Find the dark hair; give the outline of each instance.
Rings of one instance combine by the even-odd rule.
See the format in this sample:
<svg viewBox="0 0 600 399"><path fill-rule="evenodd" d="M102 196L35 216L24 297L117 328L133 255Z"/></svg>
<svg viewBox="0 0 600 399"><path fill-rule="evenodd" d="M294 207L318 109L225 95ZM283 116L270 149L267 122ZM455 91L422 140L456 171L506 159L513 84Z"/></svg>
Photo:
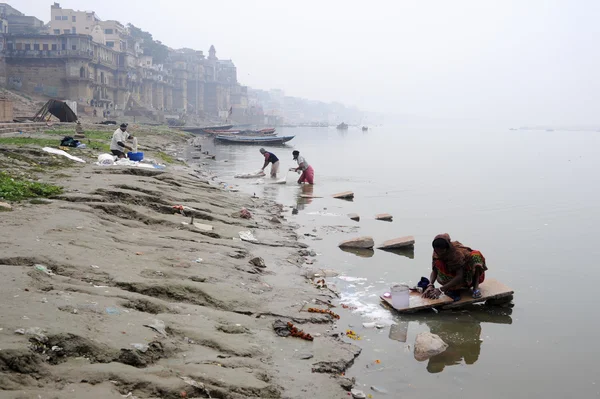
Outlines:
<svg viewBox="0 0 600 399"><path fill-rule="evenodd" d="M440 249L447 249L449 248L449 244L448 241L442 238L437 238L433 240L432 244L433 248Z"/></svg>
<svg viewBox="0 0 600 399"><path fill-rule="evenodd" d="M123 122L120 126L120 128L127 128L128 126L128 124L124 123Z"/></svg>
<svg viewBox="0 0 600 399"><path fill-rule="evenodd" d="M300 152L297 150L295 150L291 153L294 155L299 155Z"/></svg>

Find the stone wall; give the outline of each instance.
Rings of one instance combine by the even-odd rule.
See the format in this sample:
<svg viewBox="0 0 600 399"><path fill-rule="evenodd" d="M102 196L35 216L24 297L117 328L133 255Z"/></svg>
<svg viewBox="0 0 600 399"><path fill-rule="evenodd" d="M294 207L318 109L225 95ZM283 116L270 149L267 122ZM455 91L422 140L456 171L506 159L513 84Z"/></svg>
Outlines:
<svg viewBox="0 0 600 399"><path fill-rule="evenodd" d="M18 61L8 58L6 60L6 85L9 89L21 91L27 93L33 93L55 98L63 98L68 96L68 91L64 79L67 77L65 63L63 59L23 59Z"/></svg>

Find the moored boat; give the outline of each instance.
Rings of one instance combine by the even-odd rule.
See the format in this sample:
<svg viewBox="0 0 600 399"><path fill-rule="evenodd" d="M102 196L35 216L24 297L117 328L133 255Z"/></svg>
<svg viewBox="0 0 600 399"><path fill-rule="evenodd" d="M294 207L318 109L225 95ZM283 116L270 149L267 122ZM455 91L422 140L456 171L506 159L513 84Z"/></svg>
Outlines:
<svg viewBox="0 0 600 399"><path fill-rule="evenodd" d="M347 124L343 122L341 123L337 126L338 131L339 130L347 130L348 128L348 124Z"/></svg>
<svg viewBox="0 0 600 399"><path fill-rule="evenodd" d="M293 139L296 136L269 136L265 137L257 136L251 136L229 135L218 135L214 138L220 142L234 144L258 144L262 145L266 144L271 145L283 144Z"/></svg>

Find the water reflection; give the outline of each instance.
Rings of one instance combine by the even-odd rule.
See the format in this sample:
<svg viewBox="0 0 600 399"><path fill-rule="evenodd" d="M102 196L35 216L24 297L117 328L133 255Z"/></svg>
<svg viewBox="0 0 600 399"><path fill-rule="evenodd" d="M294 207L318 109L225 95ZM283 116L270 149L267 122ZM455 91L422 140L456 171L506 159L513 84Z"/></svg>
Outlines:
<svg viewBox="0 0 600 399"><path fill-rule="evenodd" d="M437 335L449 345L445 352L429 358L426 368L429 373L440 373L447 367L461 364L472 365L479 359L482 343L481 336L483 323L512 324L512 309L491 307L479 305L471 307L469 311L454 312L450 311L445 311L435 314L401 316L396 320L396 324L391 327L389 338L402 342L406 342L408 333L414 323L418 325L424 324L428 327L431 333Z"/></svg>
<svg viewBox="0 0 600 399"><path fill-rule="evenodd" d="M293 209L292 213L297 214L299 210L304 210L306 205L310 205L313 201L314 185L304 184L300 185L300 189L296 198L296 205Z"/></svg>
<svg viewBox="0 0 600 399"><path fill-rule="evenodd" d="M406 257L410 259L414 259L414 247L410 248L406 248L392 249L382 249L383 251Z"/></svg>
<svg viewBox="0 0 600 399"><path fill-rule="evenodd" d="M347 248L340 247L341 250L348 253L351 253L360 257L367 258L372 258L375 252L371 249Z"/></svg>

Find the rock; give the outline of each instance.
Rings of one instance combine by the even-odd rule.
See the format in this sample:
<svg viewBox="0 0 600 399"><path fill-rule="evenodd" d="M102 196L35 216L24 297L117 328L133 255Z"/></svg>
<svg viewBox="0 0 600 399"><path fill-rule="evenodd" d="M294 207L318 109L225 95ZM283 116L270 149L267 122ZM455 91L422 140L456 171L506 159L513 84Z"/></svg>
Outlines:
<svg viewBox="0 0 600 399"><path fill-rule="evenodd" d="M358 214L354 213L350 213L349 215L348 213L348 216L351 220L358 221L356 222L360 221L360 216Z"/></svg>
<svg viewBox="0 0 600 399"><path fill-rule="evenodd" d="M343 192L336 194L333 195L333 198L342 199L353 199L354 197L354 193L350 191L346 191L348 192Z"/></svg>
<svg viewBox="0 0 600 399"><path fill-rule="evenodd" d="M356 389L352 389L351 392L352 397L356 399L366 399L366 396L364 392L360 390Z"/></svg>
<svg viewBox="0 0 600 399"><path fill-rule="evenodd" d="M309 255L309 256L314 257L318 256L317 255L317 254L314 250L310 250Z"/></svg>
<svg viewBox="0 0 600 399"><path fill-rule="evenodd" d="M352 378L343 377L339 379L339 384L343 389L347 391L351 391L355 384L355 380L356 381L354 377Z"/></svg>
<svg viewBox="0 0 600 399"><path fill-rule="evenodd" d="M144 324L143 326L151 329L155 331L165 337L167 337L167 334L165 324L162 320L156 319L154 319L152 324Z"/></svg>
<svg viewBox="0 0 600 399"><path fill-rule="evenodd" d="M12 206L9 204L4 202L0 202L0 212L5 211L10 211L12 210Z"/></svg>
<svg viewBox="0 0 600 399"><path fill-rule="evenodd" d="M392 215L387 213L382 213L384 214L378 214L375 216L376 220L385 221L392 221L393 217Z"/></svg>
<svg viewBox="0 0 600 399"><path fill-rule="evenodd" d="M307 360L312 358L315 357L311 354L303 354L299 355L299 358L303 360Z"/></svg>
<svg viewBox="0 0 600 399"><path fill-rule="evenodd" d="M310 256L310 251L305 249L301 249L303 250L299 250L298 253L301 256L305 257Z"/></svg>
<svg viewBox="0 0 600 399"><path fill-rule="evenodd" d="M371 249L374 245L374 241L372 237L364 236L366 237L360 237L344 241L338 245L340 248L344 248L367 249Z"/></svg>
<svg viewBox="0 0 600 399"><path fill-rule="evenodd" d="M279 319L273 322L273 328L277 335L281 337L287 337L290 335L290 331L288 328L287 323Z"/></svg>
<svg viewBox="0 0 600 399"><path fill-rule="evenodd" d="M382 388L375 386L370 386L371 390L378 393L384 394L384 395L388 393L388 391Z"/></svg>
<svg viewBox="0 0 600 399"><path fill-rule="evenodd" d="M249 261L249 263L257 267L262 268L266 268L266 265L264 259L260 257L255 257Z"/></svg>
<svg viewBox="0 0 600 399"><path fill-rule="evenodd" d="M414 247L415 240L413 236L405 236L397 238L388 240L381 244L378 248L379 249L389 250L394 249L407 248Z"/></svg>
<svg viewBox="0 0 600 399"><path fill-rule="evenodd" d="M445 351L449 347L438 335L432 334L428 332L423 332L418 334L415 341L414 350L414 356L417 361L423 361L428 359Z"/></svg>
<svg viewBox="0 0 600 399"><path fill-rule="evenodd" d="M206 277L198 276L193 276L189 277L190 280L196 282L205 282L207 280Z"/></svg>
<svg viewBox="0 0 600 399"><path fill-rule="evenodd" d="M42 198L34 198L36 199L32 199L29 201L31 204L38 205L48 205L53 203L54 201L48 199Z"/></svg>

